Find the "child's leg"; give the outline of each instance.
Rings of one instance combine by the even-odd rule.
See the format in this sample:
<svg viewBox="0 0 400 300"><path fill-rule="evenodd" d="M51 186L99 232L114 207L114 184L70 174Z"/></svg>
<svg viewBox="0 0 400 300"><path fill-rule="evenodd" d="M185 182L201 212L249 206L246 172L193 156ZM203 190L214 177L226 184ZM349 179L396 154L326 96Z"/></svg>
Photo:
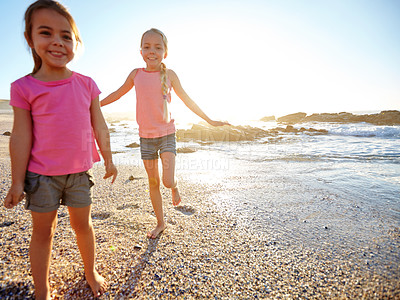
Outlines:
<svg viewBox="0 0 400 300"><path fill-rule="evenodd" d="M33 226L32 235L30 245L30 260L35 289L35 295L36 299L50 299L49 274L49 270L53 238L57 222L57 210L46 213L40 213L31 211Z"/></svg>
<svg viewBox="0 0 400 300"><path fill-rule="evenodd" d="M100 296L107 288L107 284L104 278L100 275L98 273L95 268L95 239L91 216L91 205L81 208L68 207L70 218L71 227L72 227L76 234L77 242L84 265L85 277L92 290L95 297Z"/></svg>
<svg viewBox="0 0 400 300"><path fill-rule="evenodd" d="M143 160L143 161L148 177L150 193L150 197L152 202L152 204L157 220L157 227L147 234L149 238L155 239L165 228L166 226L164 219L162 203L162 197L160 191L160 180L158 166L158 159L153 160Z"/></svg>
<svg viewBox="0 0 400 300"><path fill-rule="evenodd" d="M172 193L172 201L174 206L178 206L181 201L179 193L177 186L177 182L175 178L175 154L171 152L164 152L159 156L161 156L163 171L163 182L164 186L171 189Z"/></svg>

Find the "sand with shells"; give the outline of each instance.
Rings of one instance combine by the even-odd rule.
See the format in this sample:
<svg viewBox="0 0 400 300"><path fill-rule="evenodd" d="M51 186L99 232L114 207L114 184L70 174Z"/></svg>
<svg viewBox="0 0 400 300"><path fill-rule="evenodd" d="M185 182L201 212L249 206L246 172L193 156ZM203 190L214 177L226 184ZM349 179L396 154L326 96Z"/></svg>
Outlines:
<svg viewBox="0 0 400 300"><path fill-rule="evenodd" d="M113 185L102 179L104 169L98 164L93 168L96 182L93 193L93 207L92 216L96 234L97 248L97 268L108 281L109 289L100 299L297 299L400 299L400 270L370 269L364 260L357 261L348 259L349 253L331 253L327 250L322 251L317 247L303 247L265 233L261 234L236 222L230 215L221 214L211 200L221 187L217 184L197 185L179 178L183 201L181 206L174 208L171 203L169 190L162 189L166 217L168 221L168 228L155 240L146 239L146 232L154 227L155 221L149 198L146 175L143 169L133 166L119 166L119 177ZM21 204L12 210L0 208L0 240L1 246L0 299L30 299L34 294L28 256L31 227L30 215ZM58 214L58 224L52 256L50 282L54 299L92 299L91 292L85 281L81 261L66 208L61 208ZM1 134L6 131L11 131L12 114L2 111L0 115L0 199L2 203L11 182L9 157L7 148L9 137ZM394 253L398 253L399 249L393 249Z"/></svg>

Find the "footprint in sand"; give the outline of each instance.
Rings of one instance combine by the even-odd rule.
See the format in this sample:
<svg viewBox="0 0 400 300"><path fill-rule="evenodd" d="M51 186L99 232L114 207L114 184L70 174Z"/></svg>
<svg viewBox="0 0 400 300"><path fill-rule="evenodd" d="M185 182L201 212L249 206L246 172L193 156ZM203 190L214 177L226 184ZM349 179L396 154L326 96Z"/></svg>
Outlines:
<svg viewBox="0 0 400 300"><path fill-rule="evenodd" d="M92 213L92 219L97 220L104 220L110 217L111 215L111 213L107 212L100 212L98 213Z"/></svg>
<svg viewBox="0 0 400 300"><path fill-rule="evenodd" d="M129 204L125 205L117 207L117 210L122 210L131 208L135 209L139 208L139 205L137 204Z"/></svg>
<svg viewBox="0 0 400 300"><path fill-rule="evenodd" d="M194 208L186 205L182 206L179 206L175 208L175 209L179 211L183 214L188 216L194 214L196 212Z"/></svg>
<svg viewBox="0 0 400 300"><path fill-rule="evenodd" d="M176 225L176 221L173 219L169 219L168 218L167 223L172 225Z"/></svg>
<svg viewBox="0 0 400 300"><path fill-rule="evenodd" d="M0 228L4 227L8 227L14 224L16 222L12 221L6 221L2 223L0 223Z"/></svg>

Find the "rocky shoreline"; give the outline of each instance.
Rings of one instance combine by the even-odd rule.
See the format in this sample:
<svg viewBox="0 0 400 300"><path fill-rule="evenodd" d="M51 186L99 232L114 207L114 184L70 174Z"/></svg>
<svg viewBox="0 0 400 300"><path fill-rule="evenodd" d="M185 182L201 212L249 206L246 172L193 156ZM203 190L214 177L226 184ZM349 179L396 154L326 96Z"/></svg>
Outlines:
<svg viewBox="0 0 400 300"><path fill-rule="evenodd" d="M290 125L286 125L285 127L277 127L267 130L250 126L234 126L212 127L208 125L203 125L195 124L189 129L177 129L176 136L179 142L184 142L188 141L207 142L211 143L214 142L229 142L248 141L252 141L266 137L276 137L277 135L289 133L303 133L313 135L328 134L328 131L323 129L305 128L304 127L297 129Z"/></svg>
<svg viewBox="0 0 400 300"><path fill-rule="evenodd" d="M284 123L294 124L298 123L313 122L324 122L347 123L358 123L363 122L372 124L377 125L400 125L400 111L394 110L389 110L385 111L381 111L380 113L372 114L368 114L358 115L346 112L336 113L324 113L307 115L306 113L302 112L287 115L276 119L277 122ZM270 117L266 117L261 120L267 121L271 121L273 119Z"/></svg>
<svg viewBox="0 0 400 300"><path fill-rule="evenodd" d="M274 116L266 116L259 121L268 122L275 121L284 126L284 127L279 126L268 130L249 126L234 126L212 127L206 124L195 124L189 129L178 129L176 135L179 141L183 142L187 141L208 142L227 142L252 141L267 137L275 137L278 135L290 133L294 134L303 133L309 135L319 135L328 134L327 130L308 127L294 128L294 124L323 122L344 123L359 123L363 122L378 125L400 125L400 111L393 110L389 111L383 111L377 114L373 114L357 115L345 112L341 113L325 113L308 115L302 112L287 115L276 119Z"/></svg>

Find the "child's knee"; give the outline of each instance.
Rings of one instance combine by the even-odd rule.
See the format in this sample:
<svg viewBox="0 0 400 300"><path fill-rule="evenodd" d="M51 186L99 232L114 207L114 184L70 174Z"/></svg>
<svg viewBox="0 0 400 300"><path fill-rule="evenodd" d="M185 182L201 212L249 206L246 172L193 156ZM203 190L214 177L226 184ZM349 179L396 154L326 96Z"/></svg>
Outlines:
<svg viewBox="0 0 400 300"><path fill-rule="evenodd" d="M56 224L50 224L47 226L33 226L32 236L37 240L39 240L45 242L51 240L54 236L56 228Z"/></svg>
<svg viewBox="0 0 400 300"><path fill-rule="evenodd" d="M159 187L160 183L159 179L157 178L149 178L149 184L150 188L154 188Z"/></svg>
<svg viewBox="0 0 400 300"><path fill-rule="evenodd" d="M175 185L175 180L170 178L163 178L163 183L166 188L174 188L176 184Z"/></svg>
<svg viewBox="0 0 400 300"><path fill-rule="evenodd" d="M93 229L91 221L87 221L89 222L71 222L71 226L74 231L77 235L82 234L84 234L93 230Z"/></svg>

